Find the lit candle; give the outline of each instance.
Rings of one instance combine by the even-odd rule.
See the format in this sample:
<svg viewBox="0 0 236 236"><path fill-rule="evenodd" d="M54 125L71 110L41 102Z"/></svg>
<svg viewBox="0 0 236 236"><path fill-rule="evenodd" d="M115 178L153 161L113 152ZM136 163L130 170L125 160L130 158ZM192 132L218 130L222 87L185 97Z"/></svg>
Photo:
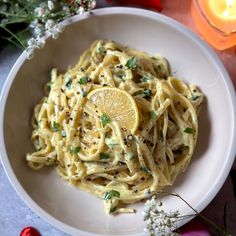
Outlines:
<svg viewBox="0 0 236 236"><path fill-rule="evenodd" d="M236 45L236 0L194 0L192 6L192 13L197 27L200 32L205 39L216 48L222 50Z"/></svg>

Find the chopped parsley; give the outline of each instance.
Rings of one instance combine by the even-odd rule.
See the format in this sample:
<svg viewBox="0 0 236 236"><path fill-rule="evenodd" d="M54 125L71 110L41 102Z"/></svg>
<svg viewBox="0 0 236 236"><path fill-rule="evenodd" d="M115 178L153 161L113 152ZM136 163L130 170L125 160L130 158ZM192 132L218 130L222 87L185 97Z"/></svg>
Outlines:
<svg viewBox="0 0 236 236"><path fill-rule="evenodd" d="M196 101L200 96L196 95L197 94L192 94L192 98L191 96L192 101Z"/></svg>
<svg viewBox="0 0 236 236"><path fill-rule="evenodd" d="M149 76L144 76L140 78L140 81L143 82L147 82L149 80L153 80L153 77Z"/></svg>
<svg viewBox="0 0 236 236"><path fill-rule="evenodd" d="M137 68L138 63L137 62L137 58L134 56L133 56L129 59L128 60L125 65L127 68L133 70Z"/></svg>
<svg viewBox="0 0 236 236"><path fill-rule="evenodd" d="M195 134L196 130L192 128L188 127L184 130L185 133L194 134Z"/></svg>
<svg viewBox="0 0 236 236"><path fill-rule="evenodd" d="M105 114L107 113L103 113L101 118L103 127L105 127L110 121L111 123L111 119Z"/></svg>
<svg viewBox="0 0 236 236"><path fill-rule="evenodd" d="M105 48L102 46L101 45L98 49L98 53L104 56L106 52Z"/></svg>
<svg viewBox="0 0 236 236"><path fill-rule="evenodd" d="M146 166L142 166L141 165L140 170L146 172L147 174L151 174L151 170L147 167Z"/></svg>
<svg viewBox="0 0 236 236"><path fill-rule="evenodd" d="M59 130L59 124L54 121L53 120L52 128L54 132L60 131Z"/></svg>
<svg viewBox="0 0 236 236"><path fill-rule="evenodd" d="M150 113L152 119L154 119L158 116L157 115L156 111L152 110Z"/></svg>
<svg viewBox="0 0 236 236"><path fill-rule="evenodd" d="M148 89L144 89L144 93L143 91L144 94L144 98L150 98L152 94L152 90Z"/></svg>
<svg viewBox="0 0 236 236"><path fill-rule="evenodd" d="M112 213L116 211L117 207L111 207L109 211L109 213Z"/></svg>
<svg viewBox="0 0 236 236"><path fill-rule="evenodd" d="M110 190L110 191L105 193L104 198L104 200L109 200L113 198L114 197L120 198L118 197L120 197L120 193L118 191L114 190Z"/></svg>
<svg viewBox="0 0 236 236"><path fill-rule="evenodd" d="M104 153L100 153L100 159L103 160L109 159L110 157L108 154Z"/></svg>
<svg viewBox="0 0 236 236"><path fill-rule="evenodd" d="M76 154L79 153L80 149L81 151L81 147L77 146L78 147L71 148L71 152L72 154Z"/></svg>
<svg viewBox="0 0 236 236"><path fill-rule="evenodd" d="M87 84L88 81L86 76L82 76L80 79L80 84Z"/></svg>
<svg viewBox="0 0 236 236"><path fill-rule="evenodd" d="M66 88L70 90L71 88L71 80L70 80L66 83L65 87L66 85Z"/></svg>

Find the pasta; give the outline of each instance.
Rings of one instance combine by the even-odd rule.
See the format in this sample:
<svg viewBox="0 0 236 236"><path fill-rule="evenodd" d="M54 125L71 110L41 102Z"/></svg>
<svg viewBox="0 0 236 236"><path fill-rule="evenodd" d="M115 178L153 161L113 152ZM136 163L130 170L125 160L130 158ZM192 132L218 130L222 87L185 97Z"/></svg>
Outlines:
<svg viewBox="0 0 236 236"><path fill-rule="evenodd" d="M35 106L32 122L33 129L32 139L36 152L26 154L26 159L31 169L38 170L46 166L55 166L59 175L70 183L103 199L107 213L135 212L133 208L128 208L127 204L138 202L147 197L147 191L152 193L160 191L165 187L173 184L177 176L186 169L194 152L198 131L198 120L197 115L203 100L203 95L196 86L187 84L171 75L167 60L160 56L152 56L148 54L119 44L112 41L97 40L83 54L75 67L69 67L65 74L58 73L56 68L51 70L51 80L45 87L45 97Z"/></svg>

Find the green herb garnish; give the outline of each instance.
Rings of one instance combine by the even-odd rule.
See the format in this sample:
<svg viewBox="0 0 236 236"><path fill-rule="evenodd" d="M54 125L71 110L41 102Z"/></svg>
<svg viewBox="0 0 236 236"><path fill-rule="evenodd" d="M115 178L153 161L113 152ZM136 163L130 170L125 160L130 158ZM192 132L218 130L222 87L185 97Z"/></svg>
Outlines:
<svg viewBox="0 0 236 236"><path fill-rule="evenodd" d="M137 62L137 58L134 56L129 59L128 60L125 65L127 68L132 70L136 69L137 65L138 65Z"/></svg>
<svg viewBox="0 0 236 236"><path fill-rule="evenodd" d="M148 89L144 89L144 93L143 91L144 94L144 98L150 98L152 94L152 90Z"/></svg>
<svg viewBox="0 0 236 236"><path fill-rule="evenodd" d="M88 81L86 76L82 76L80 79L80 84L87 84Z"/></svg>
<svg viewBox="0 0 236 236"><path fill-rule="evenodd" d="M109 211L109 213L112 213L116 211L117 207L111 207Z"/></svg>
<svg viewBox="0 0 236 236"><path fill-rule="evenodd" d="M66 85L66 88L70 90L71 88L71 80L70 80L66 83L65 87Z"/></svg>
<svg viewBox="0 0 236 236"><path fill-rule="evenodd" d="M120 198L118 197L120 197L120 193L118 191L114 190L110 190L110 191L105 193L104 198L104 200L109 200L113 198L114 197Z"/></svg>
<svg viewBox="0 0 236 236"><path fill-rule="evenodd" d="M103 55L104 56L106 52L105 48L102 46L101 45L98 49L99 54Z"/></svg>
<svg viewBox="0 0 236 236"><path fill-rule="evenodd" d="M157 115L156 111L152 110L150 113L152 119L154 119L158 116Z"/></svg>
<svg viewBox="0 0 236 236"><path fill-rule="evenodd" d="M140 81L143 82L147 82L149 80L153 80L153 77L148 76L144 76L140 78Z"/></svg>
<svg viewBox="0 0 236 236"><path fill-rule="evenodd" d="M101 118L103 127L105 127L110 121L111 123L111 119L105 114L107 113L103 113Z"/></svg>
<svg viewBox="0 0 236 236"><path fill-rule="evenodd" d="M151 174L151 170L147 167L146 166L142 166L141 165L140 170L146 172L147 174Z"/></svg>
<svg viewBox="0 0 236 236"><path fill-rule="evenodd" d="M191 96L192 101L196 101L200 96L196 95L197 94L192 94L192 98Z"/></svg>
<svg viewBox="0 0 236 236"><path fill-rule="evenodd" d="M109 159L110 157L108 154L104 153L100 153L100 159L103 160Z"/></svg>
<svg viewBox="0 0 236 236"><path fill-rule="evenodd" d="M194 134L195 134L196 130L192 128L188 127L184 130L185 133Z"/></svg>
<svg viewBox="0 0 236 236"><path fill-rule="evenodd" d="M76 154L80 152L81 149L82 148L78 146L73 148L72 147L71 152L72 154Z"/></svg>
<svg viewBox="0 0 236 236"><path fill-rule="evenodd" d="M52 128L54 132L60 131L59 130L59 124L54 121L53 120Z"/></svg>

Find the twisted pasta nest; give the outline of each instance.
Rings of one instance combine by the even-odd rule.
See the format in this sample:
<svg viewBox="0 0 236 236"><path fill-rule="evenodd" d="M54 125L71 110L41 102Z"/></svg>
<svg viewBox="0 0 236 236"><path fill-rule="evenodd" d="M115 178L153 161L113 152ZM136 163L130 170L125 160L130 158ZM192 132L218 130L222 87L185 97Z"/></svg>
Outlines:
<svg viewBox="0 0 236 236"><path fill-rule="evenodd" d="M76 66L68 69L65 74L58 74L56 68L51 71L51 80L45 87L45 97L35 106L32 122L33 127L32 138L36 151L25 156L30 167L37 170L45 166L55 166L59 175L80 188L104 199L105 208L108 213L115 212L134 212L134 209L126 208L126 204L137 202L147 197L147 192L155 192L173 184L177 175L185 170L191 159L195 148L198 131L198 123L197 114L203 99L203 94L193 85L187 85L182 81L170 75L167 60L160 56L151 56L146 53L126 47L112 41L99 40L94 42L90 48L84 52ZM97 93L99 88L99 95L93 100L91 94ZM107 96L107 90L111 91Z"/></svg>

